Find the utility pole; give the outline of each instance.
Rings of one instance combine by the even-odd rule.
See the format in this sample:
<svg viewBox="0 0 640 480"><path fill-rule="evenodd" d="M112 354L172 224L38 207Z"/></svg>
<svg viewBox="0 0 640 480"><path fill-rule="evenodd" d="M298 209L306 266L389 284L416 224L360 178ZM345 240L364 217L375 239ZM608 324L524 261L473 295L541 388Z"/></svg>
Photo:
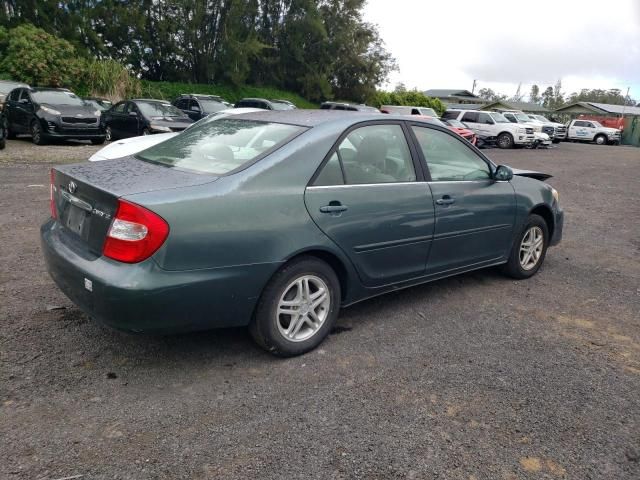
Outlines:
<svg viewBox="0 0 640 480"><path fill-rule="evenodd" d="M626 111L627 101L629 97L630 86L629 88L628 86L626 94L624 98L623 106L623 110L622 117L624 118L625 113Z"/></svg>
<svg viewBox="0 0 640 480"><path fill-rule="evenodd" d="M473 81L472 92L470 93L474 94L475 93L475 89L477 81L475 78Z"/></svg>

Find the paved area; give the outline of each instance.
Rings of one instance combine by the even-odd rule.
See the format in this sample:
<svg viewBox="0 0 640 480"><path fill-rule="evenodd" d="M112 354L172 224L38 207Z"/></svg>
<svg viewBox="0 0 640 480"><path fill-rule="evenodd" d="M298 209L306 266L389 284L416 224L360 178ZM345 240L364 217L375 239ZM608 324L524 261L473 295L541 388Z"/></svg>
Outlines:
<svg viewBox="0 0 640 480"><path fill-rule="evenodd" d="M0 479L57 479L67 477L87 479L309 479L346 478L377 479L639 479L640 471L640 149L568 144L546 151L486 151L498 163L550 172L567 215L564 242L549 252L544 267L532 280L516 282L487 269L370 300L342 312L337 329L319 349L303 357L279 360L257 349L243 329L167 337L132 336L111 331L89 320L59 292L45 272L39 249L38 228L48 215L48 172L51 162L76 161L88 157L97 147L77 145L35 146L18 139L0 153L0 421Z"/></svg>

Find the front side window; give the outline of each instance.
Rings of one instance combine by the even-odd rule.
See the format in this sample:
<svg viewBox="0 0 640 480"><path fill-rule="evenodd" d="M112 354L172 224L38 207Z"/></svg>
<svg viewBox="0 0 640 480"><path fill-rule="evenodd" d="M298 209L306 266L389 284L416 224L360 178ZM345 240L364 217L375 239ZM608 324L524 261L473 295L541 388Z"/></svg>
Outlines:
<svg viewBox="0 0 640 480"><path fill-rule="evenodd" d="M487 124L492 125L495 123L494 122L489 114L485 113L479 113L478 116L478 123L483 124Z"/></svg>
<svg viewBox="0 0 640 480"><path fill-rule="evenodd" d="M338 149L345 175L347 184L371 184L416 181L416 175L412 159L404 133L400 125L371 125L355 129L349 133Z"/></svg>
<svg viewBox="0 0 640 480"><path fill-rule="evenodd" d="M491 178L491 171L488 164L481 158L466 146L463 142L452 136L440 131L423 127L412 127L425 158L433 181L466 181L487 180Z"/></svg>
<svg viewBox="0 0 640 480"><path fill-rule="evenodd" d="M122 102L118 104L113 108L113 109L115 113L119 113L121 114L125 113L125 109L127 105L127 103L126 102Z"/></svg>
<svg viewBox="0 0 640 480"><path fill-rule="evenodd" d="M223 175L246 165L280 147L305 130L304 127L284 124L225 118L204 123L186 130L181 134L141 152L136 158L154 163L201 173Z"/></svg>

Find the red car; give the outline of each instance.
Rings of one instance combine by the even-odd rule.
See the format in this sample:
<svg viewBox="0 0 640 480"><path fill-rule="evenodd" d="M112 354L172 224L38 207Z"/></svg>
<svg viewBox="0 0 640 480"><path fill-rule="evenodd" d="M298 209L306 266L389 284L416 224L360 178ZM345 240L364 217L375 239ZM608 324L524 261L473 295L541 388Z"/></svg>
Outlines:
<svg viewBox="0 0 640 480"><path fill-rule="evenodd" d="M459 135L472 144L476 146L477 140L476 134L473 131L469 129L461 122L457 120L443 120L432 117L426 116L420 116L416 115L416 117L422 118L429 119L435 122Z"/></svg>

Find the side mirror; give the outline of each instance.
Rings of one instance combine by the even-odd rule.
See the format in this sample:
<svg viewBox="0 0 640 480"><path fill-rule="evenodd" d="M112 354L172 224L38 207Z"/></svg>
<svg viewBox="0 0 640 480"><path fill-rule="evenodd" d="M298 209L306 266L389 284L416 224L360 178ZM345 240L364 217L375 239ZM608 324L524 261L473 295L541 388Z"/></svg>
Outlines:
<svg viewBox="0 0 640 480"><path fill-rule="evenodd" d="M137 117L138 115L136 111L130 111L129 114L129 116L133 117Z"/></svg>
<svg viewBox="0 0 640 480"><path fill-rule="evenodd" d="M505 165L499 165L494 172L493 179L497 181L508 181L512 180L514 174L511 168Z"/></svg>

